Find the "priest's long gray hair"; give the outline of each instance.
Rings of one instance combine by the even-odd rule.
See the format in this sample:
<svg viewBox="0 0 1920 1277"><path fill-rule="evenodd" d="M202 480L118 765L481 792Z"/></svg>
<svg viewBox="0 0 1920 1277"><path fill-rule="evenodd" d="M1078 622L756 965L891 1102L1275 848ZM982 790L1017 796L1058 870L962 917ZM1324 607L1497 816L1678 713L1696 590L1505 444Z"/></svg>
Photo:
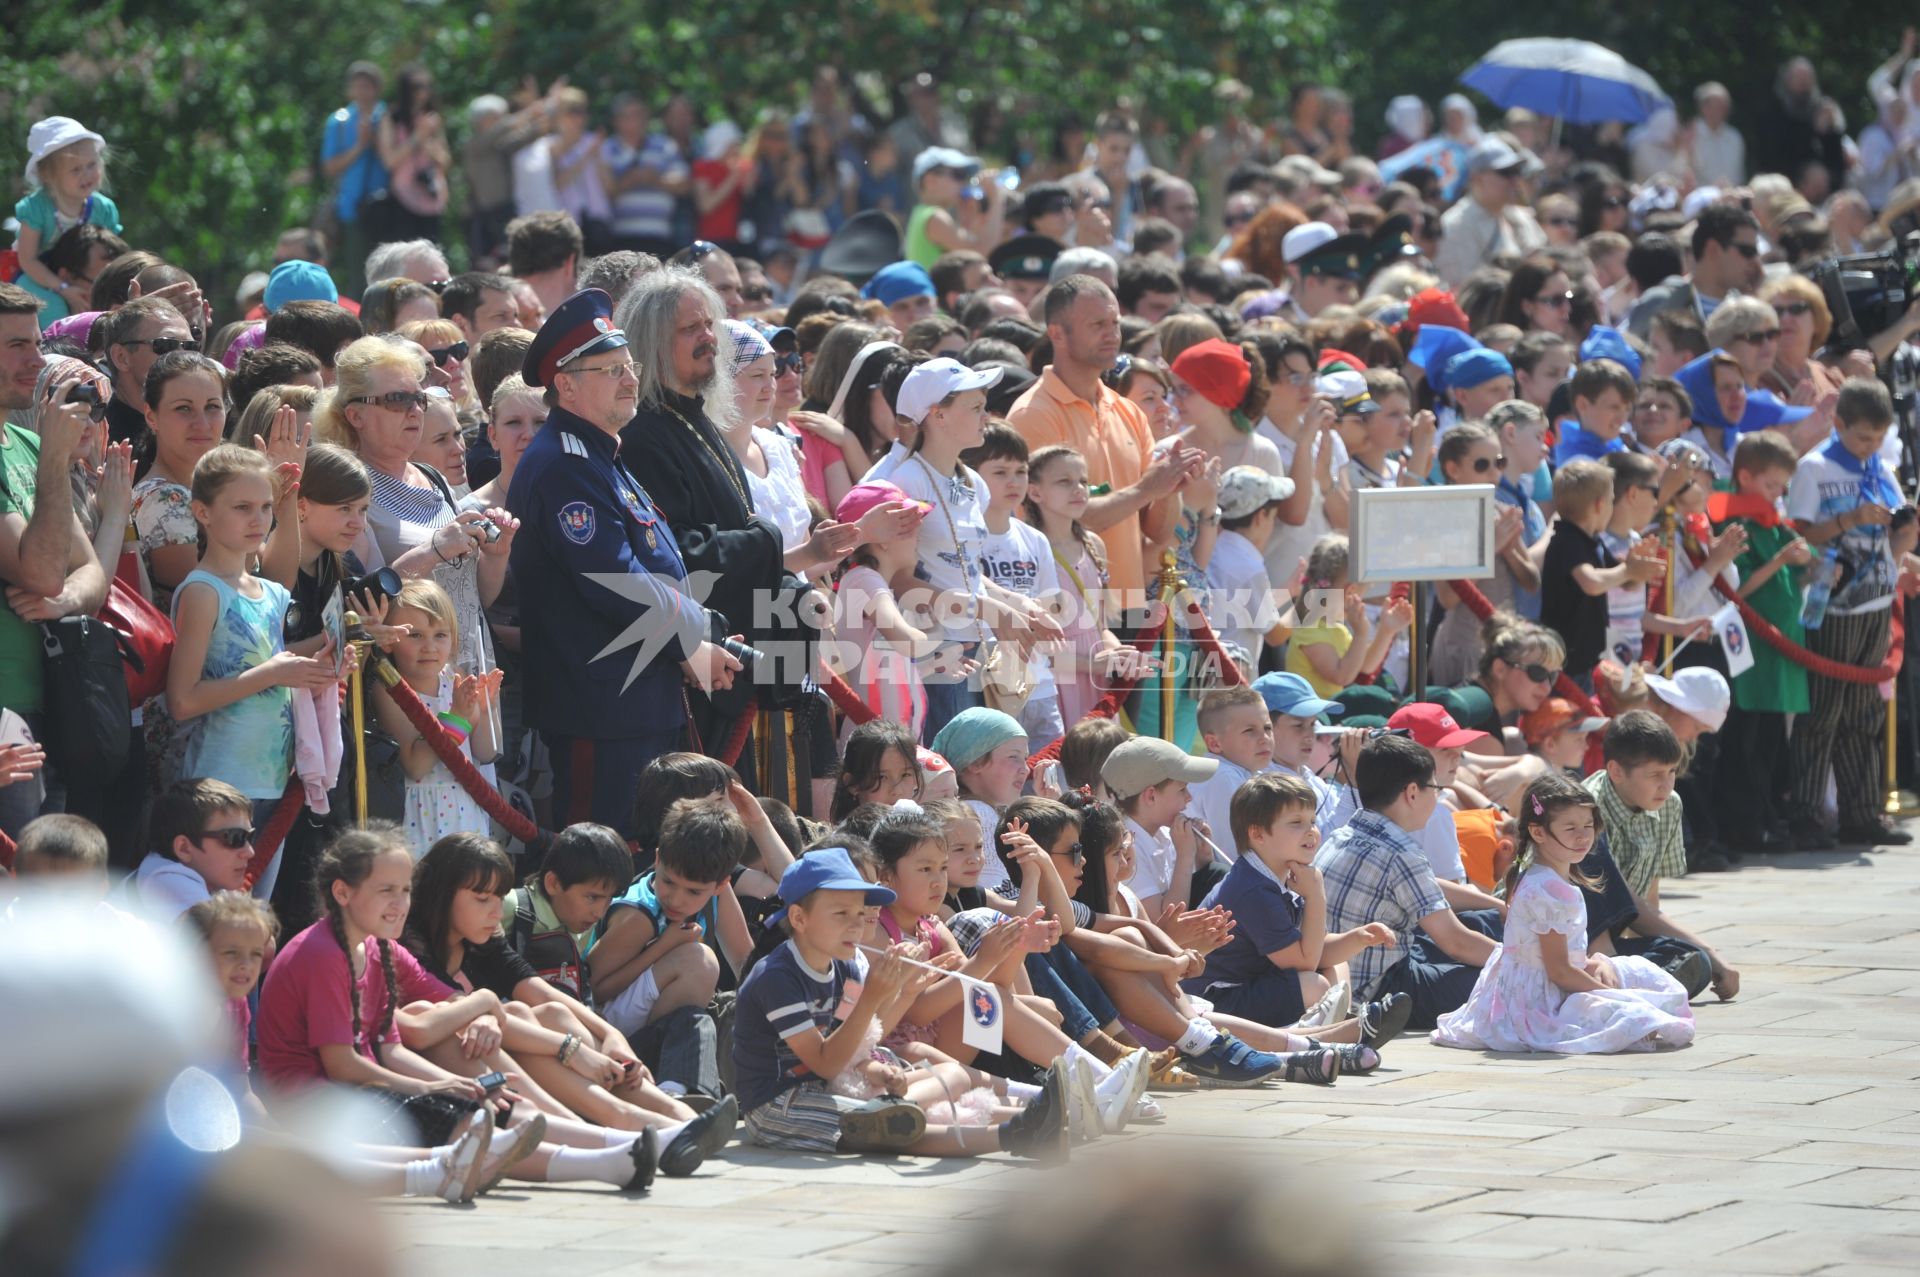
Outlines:
<svg viewBox="0 0 1920 1277"><path fill-rule="evenodd" d="M681 267L668 267L641 278L620 302L614 320L628 337L630 356L638 366L639 402L643 410L659 406L672 365L679 309L684 296L691 292L701 298L712 320L715 348L714 372L703 383L683 388L703 397L706 416L718 429L727 430L736 412L732 345L724 325L728 314L721 298L697 272Z"/></svg>

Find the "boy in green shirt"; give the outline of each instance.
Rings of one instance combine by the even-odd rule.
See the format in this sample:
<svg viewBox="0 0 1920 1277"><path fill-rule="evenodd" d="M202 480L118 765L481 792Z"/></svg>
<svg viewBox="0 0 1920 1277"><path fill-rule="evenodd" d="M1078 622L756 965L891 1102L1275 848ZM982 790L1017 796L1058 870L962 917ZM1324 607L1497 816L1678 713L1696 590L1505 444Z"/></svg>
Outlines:
<svg viewBox="0 0 1920 1277"><path fill-rule="evenodd" d="M1794 848L1786 828L1785 799L1789 785L1787 715L1809 712L1807 671L1763 640L1751 643L1754 665L1732 680L1732 709L1720 738L1722 757L1716 776L1720 823L1728 843L1744 850L1785 851ZM1800 616L1804 595L1792 569L1808 565L1813 552L1780 512L1781 500L1798 465L1798 455L1786 435L1768 429L1742 435L1732 460L1735 492L1715 494L1709 509L1717 531L1736 522L1747 529L1747 547L1735 562L1740 581L1739 596L1793 643L1805 641Z"/></svg>

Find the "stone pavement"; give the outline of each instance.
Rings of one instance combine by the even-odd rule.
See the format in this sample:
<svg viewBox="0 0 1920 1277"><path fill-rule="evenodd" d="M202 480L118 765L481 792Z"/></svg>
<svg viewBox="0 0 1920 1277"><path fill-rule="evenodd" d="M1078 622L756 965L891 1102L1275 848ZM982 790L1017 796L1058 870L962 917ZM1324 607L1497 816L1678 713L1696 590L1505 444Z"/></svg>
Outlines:
<svg viewBox="0 0 1920 1277"><path fill-rule="evenodd" d="M1573 1274L1911 1274L1920 1270L1920 847L1864 855L1849 851L1753 859L1739 872L1670 883L1663 902L1703 933L1743 975L1737 1001L1697 1003L1698 1042L1680 1053L1610 1057L1494 1056L1435 1048L1417 1036L1394 1043L1381 1072L1325 1090L1298 1086L1169 1097L1167 1123L1075 1152L1075 1166L1158 1141L1190 1141L1203 1152L1248 1155L1273 1174L1355 1182L1343 1195L1366 1212L1387 1272L1491 1274L1521 1265L1563 1277ZM854 1275L923 1270L955 1231L1061 1182L1066 1174L996 1157L977 1161L789 1158L734 1146L690 1180L658 1181L650 1200L629 1200L598 1188L510 1186L469 1208L397 1203L383 1208L401 1251L400 1272L428 1277L554 1272L570 1277L666 1271Z"/></svg>

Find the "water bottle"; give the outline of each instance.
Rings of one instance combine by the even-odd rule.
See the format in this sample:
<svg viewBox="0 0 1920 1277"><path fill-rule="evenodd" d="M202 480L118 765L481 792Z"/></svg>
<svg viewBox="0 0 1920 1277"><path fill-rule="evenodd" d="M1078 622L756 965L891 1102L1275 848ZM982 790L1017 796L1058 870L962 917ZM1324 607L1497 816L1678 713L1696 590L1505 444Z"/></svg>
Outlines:
<svg viewBox="0 0 1920 1277"><path fill-rule="evenodd" d="M1816 567L1808 586L1800 618L1803 629L1817 630L1823 623L1829 604L1833 585L1839 574L1838 545L1829 545Z"/></svg>

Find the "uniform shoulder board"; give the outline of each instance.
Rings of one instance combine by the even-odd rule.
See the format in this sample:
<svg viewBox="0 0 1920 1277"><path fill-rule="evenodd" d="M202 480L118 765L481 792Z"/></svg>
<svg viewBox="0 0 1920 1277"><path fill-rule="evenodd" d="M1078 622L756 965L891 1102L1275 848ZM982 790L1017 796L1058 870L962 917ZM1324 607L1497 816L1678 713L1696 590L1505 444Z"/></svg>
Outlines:
<svg viewBox="0 0 1920 1277"><path fill-rule="evenodd" d="M585 458L589 455L584 442L577 437L569 433L561 432L561 444L564 452L568 455Z"/></svg>

